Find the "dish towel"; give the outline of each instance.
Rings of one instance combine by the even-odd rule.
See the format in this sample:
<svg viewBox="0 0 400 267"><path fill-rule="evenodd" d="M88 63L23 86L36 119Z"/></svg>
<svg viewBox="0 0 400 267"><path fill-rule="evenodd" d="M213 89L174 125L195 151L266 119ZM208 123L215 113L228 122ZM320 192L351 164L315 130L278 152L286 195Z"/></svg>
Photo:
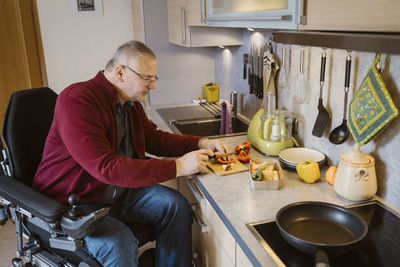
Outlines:
<svg viewBox="0 0 400 267"><path fill-rule="evenodd" d="M223 101L221 105L221 117L220 134L231 134L232 132L232 105L226 101Z"/></svg>
<svg viewBox="0 0 400 267"><path fill-rule="evenodd" d="M386 128L391 120L398 116L398 111L392 100L381 76L376 66L380 59L381 55L377 54L370 69L369 69L360 86L350 103L350 110L348 116L348 126L355 140L360 146L366 144L374 138Z"/></svg>

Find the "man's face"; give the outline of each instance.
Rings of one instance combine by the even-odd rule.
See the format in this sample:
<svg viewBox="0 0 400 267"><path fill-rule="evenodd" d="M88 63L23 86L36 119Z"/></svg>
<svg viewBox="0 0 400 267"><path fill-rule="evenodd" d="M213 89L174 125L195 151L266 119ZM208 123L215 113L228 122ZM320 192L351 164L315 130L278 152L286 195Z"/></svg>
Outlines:
<svg viewBox="0 0 400 267"><path fill-rule="evenodd" d="M120 87L122 91L123 96L122 96L125 100L134 101L144 101L150 89L154 89L156 87L155 82L155 78L157 71L157 61L150 56L146 55L142 55L131 60L129 64L122 66L123 70L123 82Z"/></svg>

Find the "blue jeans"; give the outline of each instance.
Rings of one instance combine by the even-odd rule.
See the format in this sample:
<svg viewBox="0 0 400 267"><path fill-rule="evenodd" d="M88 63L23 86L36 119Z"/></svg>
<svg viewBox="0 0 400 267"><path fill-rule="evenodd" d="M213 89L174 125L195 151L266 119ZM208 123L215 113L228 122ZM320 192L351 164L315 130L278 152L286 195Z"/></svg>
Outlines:
<svg viewBox="0 0 400 267"><path fill-rule="evenodd" d="M155 226L157 235L156 246L156 266L191 266L191 216L187 200L177 191L161 185L155 185L149 187L129 189L124 194L113 206L110 215L105 217L93 233L84 237L85 244L85 248L102 266L133 267L138 266L138 241L132 233L127 225L134 222L149 223Z"/></svg>

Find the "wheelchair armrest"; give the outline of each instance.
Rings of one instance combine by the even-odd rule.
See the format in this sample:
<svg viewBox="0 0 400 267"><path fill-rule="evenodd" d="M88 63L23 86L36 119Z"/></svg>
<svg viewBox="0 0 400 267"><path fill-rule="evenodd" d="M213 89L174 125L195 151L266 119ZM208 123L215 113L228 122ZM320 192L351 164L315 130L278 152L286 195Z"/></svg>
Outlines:
<svg viewBox="0 0 400 267"><path fill-rule="evenodd" d="M68 235L74 239L80 239L93 231L102 218L108 214L110 209L109 207L105 208L102 208L98 210L94 211L89 214L82 216L75 217L71 216L67 213L62 217L61 222L61 226L64 232Z"/></svg>
<svg viewBox="0 0 400 267"><path fill-rule="evenodd" d="M64 213L68 211L68 205L58 202L26 185L19 181L14 178L2 175L0 177L0 196L6 200L16 205L25 210L33 215L38 217L44 220L49 222L53 222L58 219L59 220Z"/></svg>

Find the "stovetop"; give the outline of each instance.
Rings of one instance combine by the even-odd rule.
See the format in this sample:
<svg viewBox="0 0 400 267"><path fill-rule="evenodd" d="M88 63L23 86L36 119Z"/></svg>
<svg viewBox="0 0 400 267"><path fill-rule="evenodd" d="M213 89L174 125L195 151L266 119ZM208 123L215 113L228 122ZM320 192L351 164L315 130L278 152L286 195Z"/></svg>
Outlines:
<svg viewBox="0 0 400 267"><path fill-rule="evenodd" d="M391 212L379 202L373 202L349 208L347 208L362 217L368 223L368 233L365 239L363 239L357 248L351 252L333 257L329 256L330 266L334 266L347 267L345 266L357 267L400 266L400 217ZM298 267L307 266L314 266L315 264L313 255L304 253L292 247L283 239L274 220L267 222L248 224L249 227L263 245L264 247L269 246L279 258L286 266L294 266Z"/></svg>

